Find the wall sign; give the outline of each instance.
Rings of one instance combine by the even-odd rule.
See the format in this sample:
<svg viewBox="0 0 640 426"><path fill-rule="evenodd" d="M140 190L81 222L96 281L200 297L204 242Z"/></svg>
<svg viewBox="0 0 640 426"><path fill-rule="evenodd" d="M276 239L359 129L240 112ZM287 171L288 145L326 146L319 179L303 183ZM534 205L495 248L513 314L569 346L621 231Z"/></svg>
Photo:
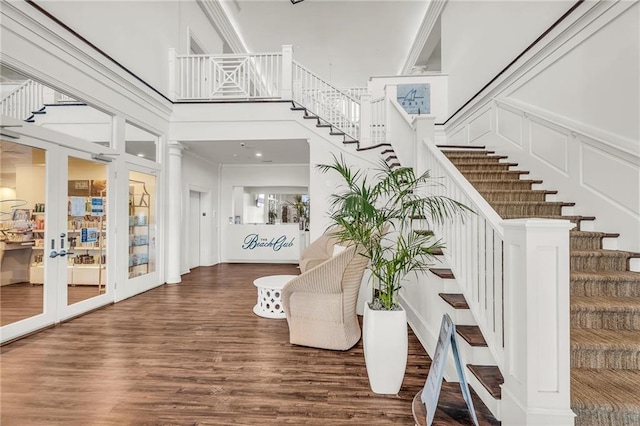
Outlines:
<svg viewBox="0 0 640 426"><path fill-rule="evenodd" d="M472 400L459 352L456 336L455 325L446 313L442 320L441 327L436 347L431 365L425 385L422 392L421 399L425 405L427 414L426 423L429 426L432 424L434 417L442 384L444 369L446 365L448 351L450 346L452 347L453 355L463 396L471 415L474 424L478 426L478 422Z"/></svg>
<svg viewBox="0 0 640 426"><path fill-rule="evenodd" d="M397 101L408 114L430 114L430 84L401 84L397 86Z"/></svg>
<svg viewBox="0 0 640 426"><path fill-rule="evenodd" d="M277 252L284 248L294 247L295 236L288 239L286 235L282 235L277 237L267 238L263 238L258 234L248 234L244 239L242 246L242 250L266 249L270 249Z"/></svg>

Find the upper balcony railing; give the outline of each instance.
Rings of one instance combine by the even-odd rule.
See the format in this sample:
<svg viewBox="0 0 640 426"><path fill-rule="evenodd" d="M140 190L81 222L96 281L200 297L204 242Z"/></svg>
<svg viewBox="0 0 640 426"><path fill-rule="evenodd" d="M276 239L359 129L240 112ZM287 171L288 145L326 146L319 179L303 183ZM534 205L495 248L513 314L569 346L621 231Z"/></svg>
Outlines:
<svg viewBox="0 0 640 426"><path fill-rule="evenodd" d="M303 106L322 119L354 139L359 139L360 98L367 88L356 88L340 89L323 79L292 59L292 46L283 46L282 52L254 54L176 55L174 49L170 53L170 94L176 101L208 101L277 99L291 100Z"/></svg>
<svg viewBox="0 0 640 426"><path fill-rule="evenodd" d="M180 55L176 57L178 67L176 100L219 100L242 99L271 99L280 97L280 89L282 74L282 53L265 53L259 54L225 55Z"/></svg>

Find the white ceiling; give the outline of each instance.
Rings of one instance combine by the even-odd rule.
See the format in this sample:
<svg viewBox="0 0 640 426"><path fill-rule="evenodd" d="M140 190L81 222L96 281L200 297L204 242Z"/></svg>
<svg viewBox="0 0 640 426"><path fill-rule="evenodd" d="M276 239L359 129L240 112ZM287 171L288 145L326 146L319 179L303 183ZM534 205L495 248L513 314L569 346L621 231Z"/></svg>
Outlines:
<svg viewBox="0 0 640 426"><path fill-rule="evenodd" d="M291 140L225 141L209 141L183 142L188 152L196 156L213 162L225 164L309 164L309 146L306 140L296 139ZM263 156L256 156L257 152Z"/></svg>
<svg viewBox="0 0 640 426"><path fill-rule="evenodd" d="M293 44L294 59L325 79L339 87L364 87L370 76L397 75L403 66L427 9L428 0L306 0L294 5L288 0L223 0L223 5L230 19L235 25L250 52L279 52L282 45Z"/></svg>

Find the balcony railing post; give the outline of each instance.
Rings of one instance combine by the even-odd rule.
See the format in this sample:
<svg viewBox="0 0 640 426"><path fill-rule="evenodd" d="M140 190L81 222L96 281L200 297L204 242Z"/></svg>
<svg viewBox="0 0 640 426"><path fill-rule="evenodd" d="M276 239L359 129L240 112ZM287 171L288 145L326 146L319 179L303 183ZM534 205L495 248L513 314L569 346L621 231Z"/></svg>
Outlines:
<svg viewBox="0 0 640 426"><path fill-rule="evenodd" d="M280 95L282 99L288 100L293 99L292 87L293 73L293 45L282 45L282 78L280 91Z"/></svg>
<svg viewBox="0 0 640 426"><path fill-rule="evenodd" d="M372 139L371 134L372 116L371 99L371 95L367 94L363 94L360 98L360 132L359 139L361 147L367 147L371 145L371 141Z"/></svg>
<svg viewBox="0 0 640 426"><path fill-rule="evenodd" d="M178 75L176 71L177 69L177 61L176 52L175 48L169 48L168 56L169 64L169 77L168 92L168 96L172 101L177 99L177 90L178 83L177 81Z"/></svg>
<svg viewBox="0 0 640 426"><path fill-rule="evenodd" d="M533 424L574 425L574 415L570 408L570 350L569 281L569 230L575 226L568 221L541 219L517 219L504 221L504 384L502 388L502 424Z"/></svg>

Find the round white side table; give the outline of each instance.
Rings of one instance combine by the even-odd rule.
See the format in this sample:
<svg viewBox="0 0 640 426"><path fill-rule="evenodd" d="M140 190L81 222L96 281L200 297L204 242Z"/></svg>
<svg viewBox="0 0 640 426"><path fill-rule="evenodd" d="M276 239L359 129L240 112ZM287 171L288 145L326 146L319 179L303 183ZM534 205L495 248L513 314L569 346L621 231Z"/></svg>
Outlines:
<svg viewBox="0 0 640 426"><path fill-rule="evenodd" d="M254 284L257 288L257 302L253 309L254 314L262 317L278 319L286 317L282 304L281 295L281 291L285 284L298 275L274 275L259 278L254 280Z"/></svg>

